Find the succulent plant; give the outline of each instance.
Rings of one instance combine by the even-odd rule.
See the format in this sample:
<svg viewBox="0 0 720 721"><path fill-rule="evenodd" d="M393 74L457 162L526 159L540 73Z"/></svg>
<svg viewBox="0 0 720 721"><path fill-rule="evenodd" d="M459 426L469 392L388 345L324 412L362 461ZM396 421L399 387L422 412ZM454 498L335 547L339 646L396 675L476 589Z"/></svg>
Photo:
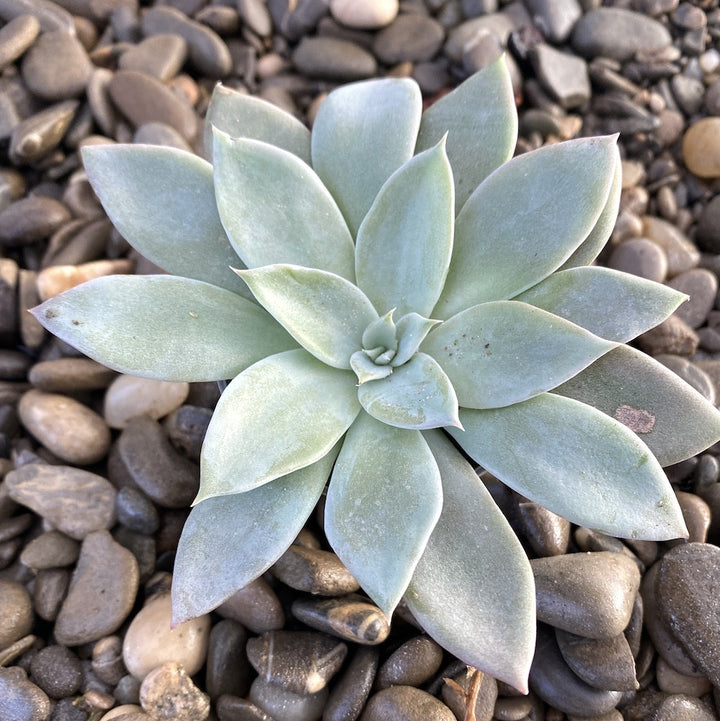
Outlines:
<svg viewBox="0 0 720 721"><path fill-rule="evenodd" d="M89 356L125 373L166 380L229 380L209 425L202 452L200 490L179 544L173 582L174 621L178 622L209 611L269 568L291 544L325 491L324 530L331 546L381 610L389 617L402 598L423 629L459 658L524 691L535 643L534 581L525 552L472 466L475 462L519 493L577 524L626 538L669 539L687 534L680 509L661 466L689 457L720 438L720 413L657 361L623 344L670 315L686 297L668 287L591 264L609 237L619 205L621 170L615 137L587 138L553 144L514 158L518 118L507 72L501 59L423 111L420 90L411 79L381 79L347 85L332 91L319 108L311 133L292 116L258 99L218 86L209 107L205 140L213 163L178 149L137 145L104 145L84 148L86 174L110 217L129 243L170 275L103 277L43 302L34 312L44 326Z"/></svg>

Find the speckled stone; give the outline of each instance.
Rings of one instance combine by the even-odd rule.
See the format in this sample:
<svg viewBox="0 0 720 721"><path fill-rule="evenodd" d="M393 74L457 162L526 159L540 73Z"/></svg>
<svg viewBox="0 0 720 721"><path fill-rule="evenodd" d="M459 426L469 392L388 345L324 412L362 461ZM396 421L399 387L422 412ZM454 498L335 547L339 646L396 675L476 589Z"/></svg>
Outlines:
<svg viewBox="0 0 720 721"><path fill-rule="evenodd" d="M149 672L143 681L140 690L140 700L142 708L156 721L203 721L208 717L210 710L210 701L208 696L199 690L182 666L176 662L165 663Z"/></svg>
<svg viewBox="0 0 720 721"><path fill-rule="evenodd" d="M21 584L10 580L0 579L0 649L6 648L30 632L33 625L33 612L31 598L25 587Z"/></svg>
<svg viewBox="0 0 720 721"><path fill-rule="evenodd" d="M74 539L81 540L91 532L112 527L115 521L115 508L116 490L106 479L86 471L68 466L56 466L37 464L29 464L7 474L5 481L10 497L14 500L32 509L59 530Z"/></svg>
<svg viewBox="0 0 720 721"><path fill-rule="evenodd" d="M79 658L66 647L57 645L50 645L38 651L31 661L30 668L31 679L51 698L58 699L72 696L80 689L83 679L82 665Z"/></svg>
<svg viewBox="0 0 720 721"><path fill-rule="evenodd" d="M116 631L128 616L135 602L139 580L138 566L134 556L126 549L115 542L108 531L97 531L88 535L83 542L80 554L67 595L56 620L54 632L58 642L69 647L95 641Z"/></svg>
<svg viewBox="0 0 720 721"><path fill-rule="evenodd" d="M455 716L449 708L432 695L420 689L409 686L395 686L382 690L371 696L361 716L359 721L455 721Z"/></svg>
<svg viewBox="0 0 720 721"><path fill-rule="evenodd" d="M10 721L49 721L51 710L51 704L47 695L35 684L29 681L25 672L22 668L16 667L4 668L0 667L0 718Z"/></svg>

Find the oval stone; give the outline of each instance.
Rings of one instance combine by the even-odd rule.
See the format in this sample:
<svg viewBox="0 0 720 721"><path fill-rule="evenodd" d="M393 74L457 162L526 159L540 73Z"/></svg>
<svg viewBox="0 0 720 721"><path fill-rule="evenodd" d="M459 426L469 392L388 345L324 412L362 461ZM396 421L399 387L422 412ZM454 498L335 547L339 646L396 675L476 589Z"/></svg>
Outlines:
<svg viewBox="0 0 720 721"><path fill-rule="evenodd" d="M328 696L328 691L326 687L313 694L298 694L290 691L281 686L267 681L261 677L257 677L252 684L249 694L249 700L258 707L269 714L274 719L281 719L285 721L316 721L320 719Z"/></svg>
<svg viewBox="0 0 720 721"><path fill-rule="evenodd" d="M363 29L375 29L383 27L392 22L398 14L399 4L398 0L330 0L330 10L334 18L340 23L348 27Z"/></svg>
<svg viewBox="0 0 720 721"><path fill-rule="evenodd" d="M309 77L348 82L373 77L377 71L377 64L375 58L368 52L358 45L350 41L327 37L309 37L305 36L300 42L293 54L292 58L294 63L300 72Z"/></svg>
<svg viewBox="0 0 720 721"><path fill-rule="evenodd" d="M10 580L0 579L0 650L8 647L31 631L33 623L33 610L30 595L22 584Z"/></svg>
<svg viewBox="0 0 720 721"><path fill-rule="evenodd" d="M677 275L666 284L674 289L687 294L690 298L675 310L675 314L683 320L692 328L696 329L705 323L708 314L713 308L718 289L718 281L713 272L703 268L695 268Z"/></svg>
<svg viewBox="0 0 720 721"><path fill-rule="evenodd" d="M436 698L425 691L409 686L392 686L373 695L369 700L359 721L455 721L455 716L450 709Z"/></svg>
<svg viewBox="0 0 720 721"><path fill-rule="evenodd" d="M143 680L140 690L140 701L143 708L155 721L203 721L208 717L210 710L210 702L208 696L199 690L183 667L176 662L167 662L151 671Z"/></svg>
<svg viewBox="0 0 720 721"><path fill-rule="evenodd" d="M713 178L720 177L720 117L707 117L701 119L692 125L684 134L682 144L683 159L688 170L699 177L704 178Z"/></svg>
<svg viewBox="0 0 720 721"><path fill-rule="evenodd" d="M48 393L33 389L24 394L18 406L19 417L26 429L59 458L66 462L81 465L89 465L100 461L108 452L111 440L109 428L101 417L86 406L71 398L60 394Z"/></svg>
<svg viewBox="0 0 720 721"><path fill-rule="evenodd" d="M4 70L7 66L21 56L34 42L40 31L40 24L35 16L28 14L22 14L12 19L0 29L0 71Z"/></svg>
<svg viewBox="0 0 720 721"><path fill-rule="evenodd" d="M348 597L328 599L300 599L294 602L291 609L294 616L310 627L356 643L373 645L382 643L389 635L390 627L388 620L381 610L374 604L348 596Z"/></svg>
<svg viewBox="0 0 720 721"><path fill-rule="evenodd" d="M375 647L359 646L340 678L333 686L323 713L323 721L346 721L351 718L356 719L359 715L371 691L379 660L379 650Z"/></svg>
<svg viewBox="0 0 720 721"><path fill-rule="evenodd" d="M420 686L431 678L439 669L443 659L443 650L439 645L426 636L418 636L407 641L391 654L379 669L376 685L380 690L395 685Z"/></svg>
<svg viewBox="0 0 720 721"><path fill-rule="evenodd" d="M27 378L35 387L46 392L65 393L73 393L79 391L105 389L116 376L116 372L90 358L61 358L34 363Z"/></svg>
<svg viewBox="0 0 720 721"><path fill-rule="evenodd" d="M259 577L236 592L220 605L216 610L220 616L237 621L254 633L261 634L269 631L282 629L285 624L285 616L282 605L277 595L270 585L263 578Z"/></svg>
<svg viewBox="0 0 720 721"><path fill-rule="evenodd" d="M52 198L40 196L31 196L16 201L0 212L0 244L9 247L15 247L32 243L50 236L71 218L70 212L64 204Z"/></svg>
<svg viewBox="0 0 720 721"><path fill-rule="evenodd" d="M103 412L106 422L111 428L122 429L127 426L131 418L144 415L156 420L162 418L181 406L188 396L190 385L186 382L170 382L124 375L120 375L109 386L105 396Z"/></svg>
<svg viewBox="0 0 720 721"><path fill-rule="evenodd" d="M335 553L321 550L292 545L271 568L272 574L281 581L292 588L316 595L330 596L341 595L354 592L359 589L359 584Z"/></svg>
<svg viewBox="0 0 720 721"><path fill-rule="evenodd" d="M198 672L205 661L210 630L210 615L204 615L172 627L172 610L170 593L166 593L151 598L133 619L128 629L123 642L123 659L128 670L135 678L143 680L149 672L167 662L173 661L181 665L190 676Z"/></svg>
<svg viewBox="0 0 720 721"><path fill-rule="evenodd" d="M212 700L216 700L223 695L229 695L241 697L246 694L250 686L251 668L245 651L248 635L246 629L239 623L231 619L223 619L214 625L209 636L205 681L205 687Z"/></svg>

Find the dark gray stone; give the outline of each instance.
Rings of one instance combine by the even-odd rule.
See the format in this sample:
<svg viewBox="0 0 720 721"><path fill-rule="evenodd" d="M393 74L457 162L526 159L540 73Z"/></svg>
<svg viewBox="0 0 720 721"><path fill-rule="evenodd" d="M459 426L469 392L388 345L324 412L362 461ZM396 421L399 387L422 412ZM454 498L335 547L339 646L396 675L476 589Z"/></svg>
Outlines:
<svg viewBox="0 0 720 721"><path fill-rule="evenodd" d="M375 75L377 71L377 64L374 57L360 46L350 41L326 37L303 37L292 55L292 60L299 71L309 77L346 82L369 78Z"/></svg>

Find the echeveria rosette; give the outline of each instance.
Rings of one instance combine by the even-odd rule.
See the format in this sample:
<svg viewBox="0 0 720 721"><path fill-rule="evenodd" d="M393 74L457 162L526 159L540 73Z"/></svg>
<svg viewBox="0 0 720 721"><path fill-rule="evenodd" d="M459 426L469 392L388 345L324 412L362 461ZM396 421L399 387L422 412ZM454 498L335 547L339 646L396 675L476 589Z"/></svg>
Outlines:
<svg viewBox="0 0 720 721"><path fill-rule="evenodd" d="M425 629L460 659L525 690L535 634L533 578L523 548L461 451L523 495L576 522L618 536L664 540L686 534L681 512L660 465L691 456L720 438L720 413L674 375L642 353L621 345L666 318L685 298L668 287L591 264L611 234L620 198L620 162L613 138L588 138L546 147L513 159L517 122L510 81L502 59L472 77L422 114L418 85L408 79L384 79L348 85L331 93L319 109L312 134L294 118L264 102L218 87L208 110L207 161L176 149L149 146L95 146L83 151L88 176L113 222L138 251L174 275L102 277L51 299L34 311L43 325L88 355L121 371L154 378L191 381L230 380L210 423L202 452L200 494L182 533L173 580L174 618L178 621L209 611L270 567L293 541L327 485L324 528L329 542L369 595L388 616L402 598Z"/></svg>

